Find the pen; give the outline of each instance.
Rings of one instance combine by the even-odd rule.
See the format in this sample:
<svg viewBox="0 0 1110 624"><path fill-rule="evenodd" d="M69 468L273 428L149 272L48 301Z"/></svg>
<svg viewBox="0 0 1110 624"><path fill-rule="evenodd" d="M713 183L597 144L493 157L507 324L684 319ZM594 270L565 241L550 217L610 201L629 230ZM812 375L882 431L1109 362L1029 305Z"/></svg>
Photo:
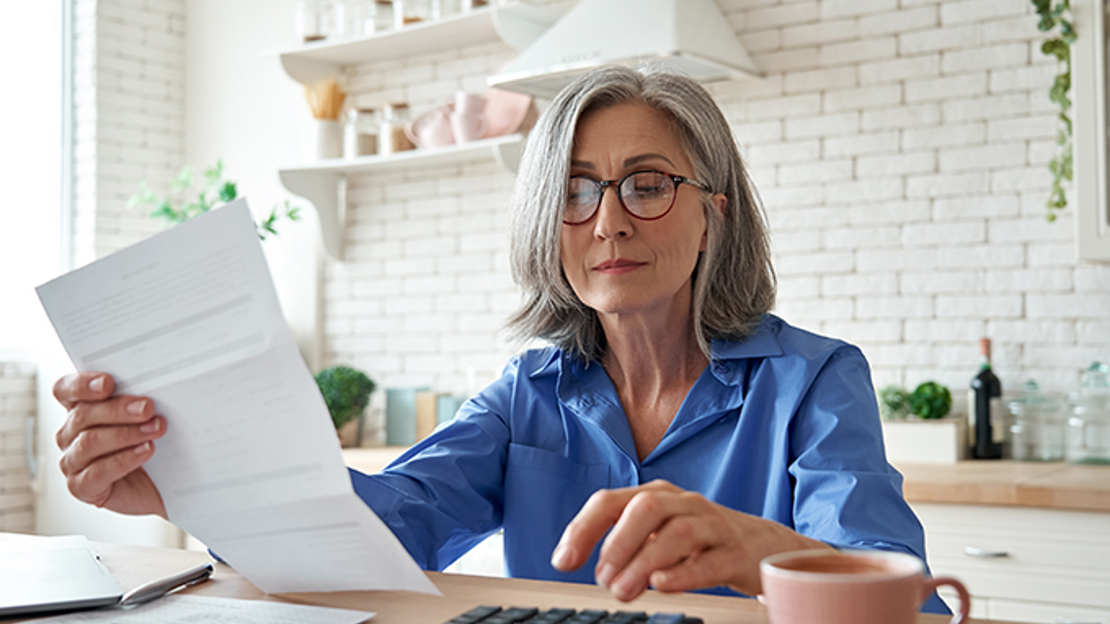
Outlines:
<svg viewBox="0 0 1110 624"><path fill-rule="evenodd" d="M124 606L141 604L164 596L175 590L207 581L213 571L213 567L209 562L170 577L149 582L139 586L124 595L119 604Z"/></svg>

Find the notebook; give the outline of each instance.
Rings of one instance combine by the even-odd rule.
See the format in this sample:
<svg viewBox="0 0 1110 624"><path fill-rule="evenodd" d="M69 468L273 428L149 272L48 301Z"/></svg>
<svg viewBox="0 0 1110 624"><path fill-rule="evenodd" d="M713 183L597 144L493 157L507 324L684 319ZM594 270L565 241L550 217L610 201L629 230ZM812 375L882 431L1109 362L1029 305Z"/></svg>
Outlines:
<svg viewBox="0 0 1110 624"><path fill-rule="evenodd" d="M81 536L46 537L9 535L0 539L0 617L63 610L87 608L116 604L124 594L118 583L100 560L86 538Z"/></svg>

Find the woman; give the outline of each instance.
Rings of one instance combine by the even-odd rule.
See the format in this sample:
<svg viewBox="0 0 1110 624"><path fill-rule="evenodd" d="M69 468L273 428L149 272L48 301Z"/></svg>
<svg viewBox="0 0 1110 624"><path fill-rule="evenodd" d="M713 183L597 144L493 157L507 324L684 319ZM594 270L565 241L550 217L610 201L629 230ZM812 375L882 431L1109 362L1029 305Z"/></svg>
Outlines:
<svg viewBox="0 0 1110 624"><path fill-rule="evenodd" d="M901 477L886 464L868 366L857 348L798 330L771 315L775 284L764 224L726 120L703 88L685 77L605 67L580 79L557 95L530 136L514 196L511 264L527 300L510 324L524 337L546 339L554 346L525 352L508 364L502 377L468 402L456 417L377 476L351 472L356 491L392 529L420 565L440 570L492 532L504 527L507 571L513 576L602 583L620 600L632 600L650 586L667 592L726 587L747 595L760 593L758 563L765 555L806 548L880 548L924 555L922 529L900 494ZM70 489L79 499L124 513L165 513L156 489L141 467L167 425L149 400L111 396L112 379L84 372L59 380L54 393L73 412L57 436ZM926 609L945 611L934 595Z"/></svg>

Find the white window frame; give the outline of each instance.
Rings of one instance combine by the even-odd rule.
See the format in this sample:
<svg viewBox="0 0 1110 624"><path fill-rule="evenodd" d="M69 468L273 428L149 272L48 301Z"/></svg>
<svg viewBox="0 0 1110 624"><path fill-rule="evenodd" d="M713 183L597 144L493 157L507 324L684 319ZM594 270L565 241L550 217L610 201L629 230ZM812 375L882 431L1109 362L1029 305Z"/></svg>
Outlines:
<svg viewBox="0 0 1110 624"><path fill-rule="evenodd" d="M1110 202L1108 198L1108 150L1110 146L1107 133L1107 63L1106 0L1072 0L1071 6L1078 38L1072 47L1073 137L1075 186L1075 213L1077 258L1081 261L1110 262Z"/></svg>

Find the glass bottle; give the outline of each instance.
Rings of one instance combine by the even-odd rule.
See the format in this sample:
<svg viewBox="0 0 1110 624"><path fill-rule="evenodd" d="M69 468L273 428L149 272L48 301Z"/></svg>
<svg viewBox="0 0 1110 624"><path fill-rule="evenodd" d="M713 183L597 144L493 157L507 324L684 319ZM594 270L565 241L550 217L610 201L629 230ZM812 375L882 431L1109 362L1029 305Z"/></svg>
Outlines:
<svg viewBox="0 0 1110 624"><path fill-rule="evenodd" d="M1002 392L1001 382L993 372L991 365L991 340L983 337L980 341L980 353L982 357L979 373L973 378L970 385L969 406L969 440L973 459L1000 459L1002 455L1002 445L996 437L1001 438L1005 431L995 421L1002 416L999 404Z"/></svg>

